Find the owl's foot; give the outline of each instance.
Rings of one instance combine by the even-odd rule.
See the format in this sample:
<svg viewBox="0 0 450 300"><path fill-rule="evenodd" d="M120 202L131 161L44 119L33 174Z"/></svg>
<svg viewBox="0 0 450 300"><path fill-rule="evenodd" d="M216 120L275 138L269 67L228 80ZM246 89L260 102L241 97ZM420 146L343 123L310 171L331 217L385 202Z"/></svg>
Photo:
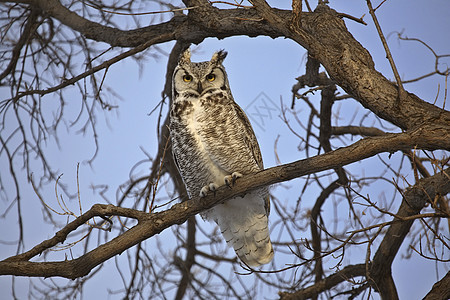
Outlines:
<svg viewBox="0 0 450 300"><path fill-rule="evenodd" d="M243 176L241 173L237 172L234 172L230 175L228 175L224 177L224 181L225 183L228 187L232 187L235 183L237 179Z"/></svg>
<svg viewBox="0 0 450 300"><path fill-rule="evenodd" d="M214 194L215 196L218 185L214 183L210 183L210 184L203 187L202 188L200 192L200 197L202 198L206 196L209 191L212 191Z"/></svg>

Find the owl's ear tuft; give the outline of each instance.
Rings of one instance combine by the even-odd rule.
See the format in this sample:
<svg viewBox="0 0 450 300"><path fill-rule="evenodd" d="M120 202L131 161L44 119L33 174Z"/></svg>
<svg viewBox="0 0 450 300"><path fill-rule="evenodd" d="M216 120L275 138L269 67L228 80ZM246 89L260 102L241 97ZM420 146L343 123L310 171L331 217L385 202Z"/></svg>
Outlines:
<svg viewBox="0 0 450 300"><path fill-rule="evenodd" d="M226 51L222 49L215 53L213 55L210 62L213 63L217 64L221 64L226 57L227 56L227 52Z"/></svg>
<svg viewBox="0 0 450 300"><path fill-rule="evenodd" d="M189 48L188 48L180 55L179 62L180 65L189 64L191 63L190 57L191 59L191 53Z"/></svg>

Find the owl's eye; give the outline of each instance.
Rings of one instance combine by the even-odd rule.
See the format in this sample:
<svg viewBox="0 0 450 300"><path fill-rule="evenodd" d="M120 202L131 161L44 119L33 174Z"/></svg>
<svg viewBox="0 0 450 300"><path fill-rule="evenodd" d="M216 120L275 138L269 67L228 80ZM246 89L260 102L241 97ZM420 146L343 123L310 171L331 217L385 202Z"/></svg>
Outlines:
<svg viewBox="0 0 450 300"><path fill-rule="evenodd" d="M206 77L207 80L211 82L215 80L215 75L211 73L212 74L208 74Z"/></svg>
<svg viewBox="0 0 450 300"><path fill-rule="evenodd" d="M184 81L187 82L191 82L193 78L191 75L184 75L183 78Z"/></svg>

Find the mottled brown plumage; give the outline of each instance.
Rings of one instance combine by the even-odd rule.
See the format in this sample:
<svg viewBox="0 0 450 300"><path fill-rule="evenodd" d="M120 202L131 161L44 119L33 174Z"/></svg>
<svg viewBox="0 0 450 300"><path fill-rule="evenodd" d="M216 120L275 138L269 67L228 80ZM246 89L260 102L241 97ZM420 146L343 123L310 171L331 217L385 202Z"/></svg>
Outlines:
<svg viewBox="0 0 450 300"><path fill-rule="evenodd" d="M209 192L242 176L262 170L263 164L259 146L250 123L244 112L233 99L222 62L227 52L220 51L214 54L211 61L196 63L190 62L190 53L188 49L181 57L173 75L173 102L170 114L170 130L174 157L190 196L204 196ZM235 250L240 259L249 266L257 266L270 262L273 256L273 251L268 230L269 196L267 187L247 193L244 197L236 197L216 206L202 214L205 219L214 221L218 224L225 239Z"/></svg>

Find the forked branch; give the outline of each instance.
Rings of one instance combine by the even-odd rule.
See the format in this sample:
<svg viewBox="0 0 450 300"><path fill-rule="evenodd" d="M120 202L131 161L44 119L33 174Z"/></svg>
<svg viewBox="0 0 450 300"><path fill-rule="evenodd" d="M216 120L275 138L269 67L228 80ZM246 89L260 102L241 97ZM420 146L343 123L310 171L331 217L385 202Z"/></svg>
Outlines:
<svg viewBox="0 0 450 300"><path fill-rule="evenodd" d="M46 277L59 276L74 279L88 274L92 269L114 256L121 253L140 242L155 235L175 224L182 224L189 218L221 202L236 196L242 196L249 190L293 179L306 175L340 167L372 156L384 152L392 152L414 148L432 149L450 147L450 131L446 128L435 127L428 130L420 129L410 132L395 134L389 134L379 137L369 137L343 148L310 158L267 169L258 173L244 177L238 180L232 190L225 186L218 189L215 195L209 195L204 198L196 198L175 205L168 210L152 214L130 209L122 208L111 205L96 204L88 211L56 233L54 237L41 243L25 253L8 258L0 262L0 275L33 276ZM115 216L130 217L137 220L138 224L119 236L76 259L56 262L30 262L29 260L65 240L70 232L74 231L94 216ZM447 189L441 190L442 194L449 193L450 185L444 185ZM450 177L445 178L450 181Z"/></svg>

